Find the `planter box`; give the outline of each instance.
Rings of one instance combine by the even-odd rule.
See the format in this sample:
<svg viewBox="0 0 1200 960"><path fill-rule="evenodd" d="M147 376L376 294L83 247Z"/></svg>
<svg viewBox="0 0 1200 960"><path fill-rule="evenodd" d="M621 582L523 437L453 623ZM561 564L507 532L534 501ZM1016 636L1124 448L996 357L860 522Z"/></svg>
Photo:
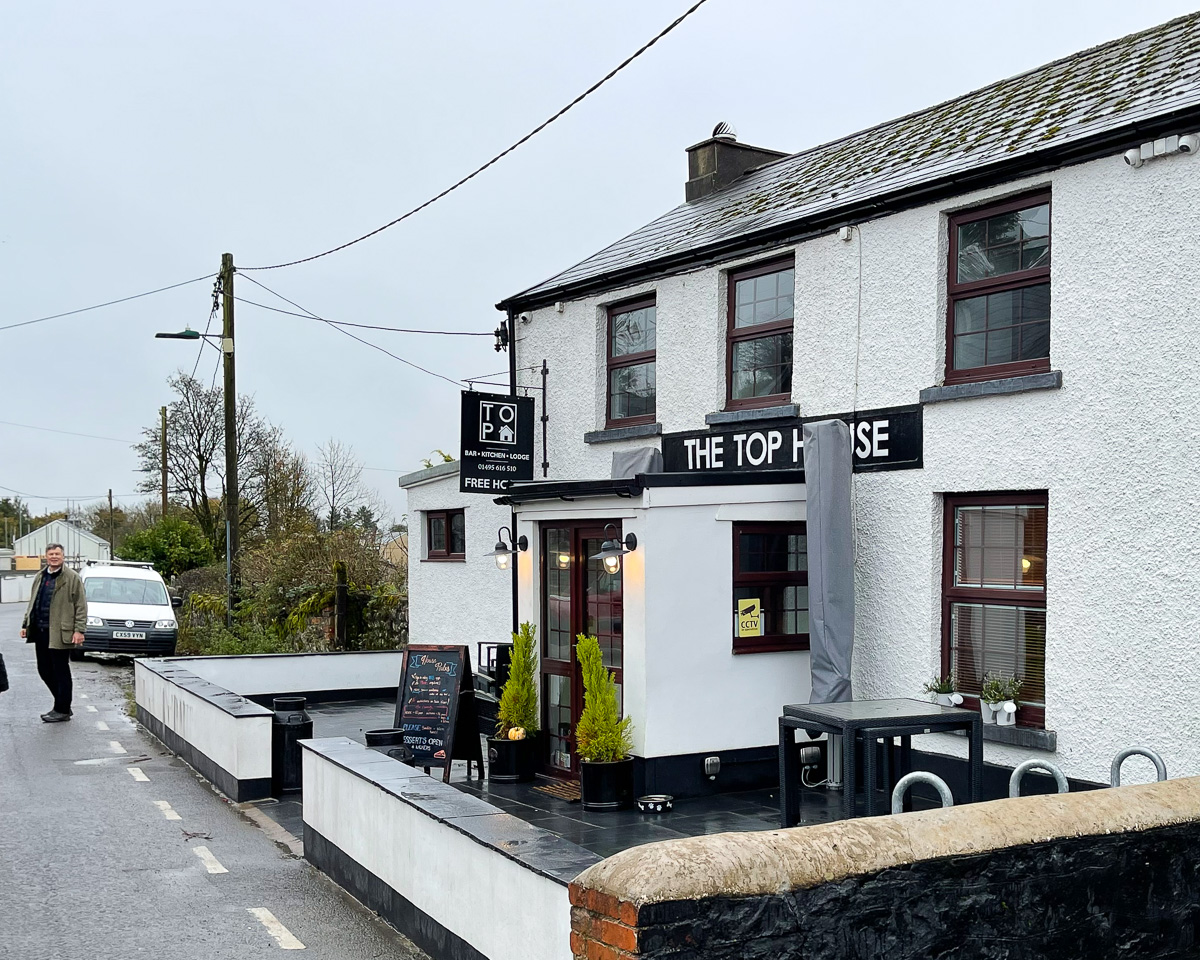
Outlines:
<svg viewBox="0 0 1200 960"><path fill-rule="evenodd" d="M488 747L488 778L495 782L528 782L535 779L539 756L540 734L518 740L512 740L489 737L487 741Z"/></svg>
<svg viewBox="0 0 1200 960"><path fill-rule="evenodd" d="M583 808L590 810L615 810L629 806L633 799L633 757L613 762L602 762L580 761L582 804Z"/></svg>

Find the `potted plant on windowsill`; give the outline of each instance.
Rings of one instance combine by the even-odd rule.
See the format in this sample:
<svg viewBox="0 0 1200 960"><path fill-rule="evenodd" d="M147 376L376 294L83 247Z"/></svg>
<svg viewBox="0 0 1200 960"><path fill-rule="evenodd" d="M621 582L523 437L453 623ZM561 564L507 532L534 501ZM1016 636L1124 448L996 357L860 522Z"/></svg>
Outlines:
<svg viewBox="0 0 1200 960"><path fill-rule="evenodd" d="M539 720L534 643L536 627L525 621L513 635L513 642L509 674L500 695L496 736L488 739L488 776L494 782L527 782L535 778L537 768Z"/></svg>
<svg viewBox="0 0 1200 960"><path fill-rule="evenodd" d="M963 702L963 697L955 691L955 681L952 676L940 677L934 675L923 687L923 692L931 695L936 703L943 706L957 706Z"/></svg>
<svg viewBox="0 0 1200 960"><path fill-rule="evenodd" d="M628 717L621 718L614 675L605 668L597 637L581 635L577 637L576 651L584 688L584 708L575 728L576 746L580 758L582 804L585 809L594 810L618 809L629 804L633 797L632 720Z"/></svg>
<svg viewBox="0 0 1200 960"><path fill-rule="evenodd" d="M983 722L1006 726L1014 725L1018 699L1022 682L1014 676L990 675L985 676L981 689L980 700Z"/></svg>

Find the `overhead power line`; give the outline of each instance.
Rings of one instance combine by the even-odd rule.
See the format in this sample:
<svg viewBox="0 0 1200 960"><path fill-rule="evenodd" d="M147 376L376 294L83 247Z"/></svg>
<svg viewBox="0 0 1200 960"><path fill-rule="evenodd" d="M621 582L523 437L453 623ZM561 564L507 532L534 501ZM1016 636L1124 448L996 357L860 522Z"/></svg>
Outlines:
<svg viewBox="0 0 1200 960"><path fill-rule="evenodd" d="M247 276L245 278L281 300L295 307L308 317L325 323L335 330L402 363L436 378L446 381L456 386L460 386L461 382L428 369L395 354L376 344L361 338L333 322L313 312L262 284L253 277Z"/></svg>
<svg viewBox="0 0 1200 960"><path fill-rule="evenodd" d="M125 297L65 312L7 325L0 327L0 332L74 315L123 303L174 289L211 278L213 274L209 273L199 277Z"/></svg>
<svg viewBox="0 0 1200 960"><path fill-rule="evenodd" d="M132 445L140 441L134 441L62 430L54 428L4 421L0 421L0 425L53 433L89 439L100 440Z"/></svg>
<svg viewBox="0 0 1200 960"><path fill-rule="evenodd" d="M39 495L29 493L0 485L1 490L29 499L56 501L81 501L102 500L107 498L108 492L93 495L71 496L61 496ZM124 493L118 494L114 493L112 497L134 497L147 495L142 493Z"/></svg>
<svg viewBox="0 0 1200 960"><path fill-rule="evenodd" d="M558 111L504 150L444 190L405 213L375 229L352 240L311 256L275 264L252 267L239 267L238 271L279 269L313 261L355 245L409 218L458 189L494 165L552 124L618 74L664 37L675 29L708 0L698 0L691 7L611 71Z"/></svg>
<svg viewBox="0 0 1200 960"><path fill-rule="evenodd" d="M401 328L386 326L361 324L343 321L325 320L324 322L337 326L401 333L454 336L492 337L496 334L490 332L460 331ZM286 310L243 298L234 296L237 301L276 313L308 319L318 319L307 313Z"/></svg>

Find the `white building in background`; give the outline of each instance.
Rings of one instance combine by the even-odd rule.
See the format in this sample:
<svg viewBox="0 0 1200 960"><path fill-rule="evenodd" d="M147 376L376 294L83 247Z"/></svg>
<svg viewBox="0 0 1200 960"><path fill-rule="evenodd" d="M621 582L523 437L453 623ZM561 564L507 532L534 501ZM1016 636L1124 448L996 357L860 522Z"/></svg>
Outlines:
<svg viewBox="0 0 1200 960"><path fill-rule="evenodd" d="M111 560L111 547L107 541L65 520L56 519L15 540L13 548L16 557L43 557L47 544L58 543L63 545L67 563L73 567L81 566L89 560Z"/></svg>
<svg viewBox="0 0 1200 960"><path fill-rule="evenodd" d="M518 555L519 617L539 625L547 771L570 777L576 766L570 735L582 704L573 636L597 633L620 682L645 789L679 794L771 779L781 705L809 699L804 483L796 437L801 421L843 417L855 436L856 636L853 676L856 699L918 697L926 679L954 673L970 705L985 672L1014 673L1024 681L1016 728L988 728L986 760L1010 767L1027 758L1051 759L1072 778L1104 783L1117 750L1140 742L1160 750L1172 775L1200 774L1200 663L1194 655L1200 599L1200 512L1197 505L1200 321L1200 15L1192 15L1012 78L919 113L790 156L737 143L725 125L688 151L687 202L570 269L505 300L517 371L549 364L548 479L514 485L497 509L486 496L460 495L451 472L408 485L413 522L413 641L505 636L511 616L508 578L481 555L510 507L530 547ZM462 507L467 538L458 567L415 532ZM918 743L929 764L947 766L967 752L962 739L937 734ZM637 538L615 577L591 559L605 539ZM738 636L734 599L755 599L763 606L761 636ZM613 454L642 452L645 467L612 475ZM722 758L722 774L710 785L701 767L708 755Z"/></svg>

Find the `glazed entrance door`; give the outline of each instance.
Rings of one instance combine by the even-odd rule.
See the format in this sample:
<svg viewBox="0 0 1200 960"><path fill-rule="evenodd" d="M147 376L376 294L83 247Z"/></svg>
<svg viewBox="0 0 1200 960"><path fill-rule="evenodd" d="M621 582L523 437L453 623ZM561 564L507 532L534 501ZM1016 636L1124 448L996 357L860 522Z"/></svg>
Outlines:
<svg viewBox="0 0 1200 960"><path fill-rule="evenodd" d="M580 633L597 636L606 666L615 673L620 692L623 672L622 573L608 574L600 560L589 559L601 550L604 539L604 522L582 525L544 524L542 530L542 588L543 603L541 660L543 720L547 736L546 772L562 777L578 777L578 759L575 746L574 729L583 705L583 692L576 651L576 638Z"/></svg>

